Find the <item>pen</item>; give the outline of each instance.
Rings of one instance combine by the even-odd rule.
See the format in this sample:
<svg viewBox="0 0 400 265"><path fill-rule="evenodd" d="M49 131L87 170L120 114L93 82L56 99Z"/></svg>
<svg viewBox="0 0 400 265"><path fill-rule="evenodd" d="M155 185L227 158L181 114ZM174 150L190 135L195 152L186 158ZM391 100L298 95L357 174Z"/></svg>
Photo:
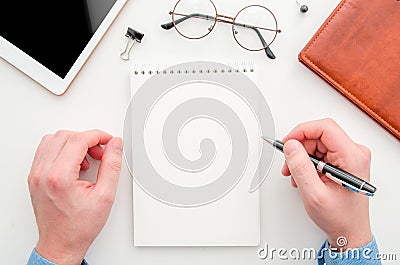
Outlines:
<svg viewBox="0 0 400 265"><path fill-rule="evenodd" d="M352 191L360 193L369 196L373 196L376 190L376 187L361 179L328 163L323 162L314 156L309 154L310 159L316 168L319 173L325 174L328 178ZM283 152L284 143L280 141L267 138L262 136L262 139L269 143L274 147L282 152Z"/></svg>

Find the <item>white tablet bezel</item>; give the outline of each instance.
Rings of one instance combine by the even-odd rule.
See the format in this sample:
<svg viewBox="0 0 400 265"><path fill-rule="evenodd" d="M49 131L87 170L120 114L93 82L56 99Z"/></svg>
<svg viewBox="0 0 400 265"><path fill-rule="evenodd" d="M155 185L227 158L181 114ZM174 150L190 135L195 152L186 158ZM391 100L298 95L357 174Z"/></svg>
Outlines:
<svg viewBox="0 0 400 265"><path fill-rule="evenodd" d="M2 37L0 35L0 57L7 61L32 79L51 92L56 95L60 95L64 94L79 72L104 35L128 0L117 0L114 4L86 46L64 78L60 77L21 50ZM54 40L56 46L58 44L59 40Z"/></svg>

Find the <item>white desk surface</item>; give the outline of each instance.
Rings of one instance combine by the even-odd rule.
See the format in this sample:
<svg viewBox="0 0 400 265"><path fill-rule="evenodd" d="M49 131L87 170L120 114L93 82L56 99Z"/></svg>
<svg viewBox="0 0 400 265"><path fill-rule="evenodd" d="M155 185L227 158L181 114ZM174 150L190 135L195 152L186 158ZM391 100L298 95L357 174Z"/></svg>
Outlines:
<svg viewBox="0 0 400 265"><path fill-rule="evenodd" d="M398 209L400 178L400 142L341 95L297 61L298 53L340 0L308 0L309 13L301 14L295 0L269 0L234 1L214 0L220 14L234 15L242 6L254 3L261 3L271 8L276 15L282 32L272 46L278 59L269 61L263 52L248 52L238 46L232 36L229 26L219 24L208 38L197 41L192 41L182 38L174 31L163 31L159 25L170 20L168 13L174 5L175 1L130 0L86 64L66 94L60 97L51 94L6 62L0 59L0 110L2 149L0 162L1 176L0 208L2 217L0 221L0 259L2 264L24 264L38 238L37 230L26 181L35 150L42 136L47 133L53 133L60 129L83 130L98 128L117 136L122 136L124 114L129 101L129 71L134 64L150 63L171 64L195 60L210 60L219 62L250 61L264 73L260 78L260 87L270 105L275 119L277 137L281 138L297 124L310 120L330 117L336 120L354 140L367 146L372 150L371 180L378 188L377 195L371 199L371 215L373 232L378 240L381 252L396 253L400 260L400 248L398 243L400 216ZM122 171L116 200L108 222L88 252L87 259L92 264L250 264L317 264L309 261L260 260L257 255L257 247L134 248L132 238L132 180L124 164ZM280 173L283 156L277 155L269 177L262 188L262 229L261 242L275 248L318 248L325 238L323 233L311 222L303 208L298 192L291 187L289 178L283 178ZM144 41L133 48L130 62L123 61L118 57L126 42L124 35L128 26L145 33ZM55 45L62 47L61 40L55 40Z"/></svg>

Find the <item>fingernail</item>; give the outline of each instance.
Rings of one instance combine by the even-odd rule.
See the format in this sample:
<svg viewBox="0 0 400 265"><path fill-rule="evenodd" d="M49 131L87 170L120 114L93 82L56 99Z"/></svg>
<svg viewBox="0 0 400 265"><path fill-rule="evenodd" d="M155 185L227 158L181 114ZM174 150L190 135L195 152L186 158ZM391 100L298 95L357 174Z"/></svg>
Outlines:
<svg viewBox="0 0 400 265"><path fill-rule="evenodd" d="M294 140L290 140L284 144L284 151L285 155L289 156L290 155L298 151L300 147L300 143L298 141Z"/></svg>
<svg viewBox="0 0 400 265"><path fill-rule="evenodd" d="M119 150L121 151L123 147L122 140L121 138L117 137L118 138L114 138L113 141L112 146L115 150Z"/></svg>

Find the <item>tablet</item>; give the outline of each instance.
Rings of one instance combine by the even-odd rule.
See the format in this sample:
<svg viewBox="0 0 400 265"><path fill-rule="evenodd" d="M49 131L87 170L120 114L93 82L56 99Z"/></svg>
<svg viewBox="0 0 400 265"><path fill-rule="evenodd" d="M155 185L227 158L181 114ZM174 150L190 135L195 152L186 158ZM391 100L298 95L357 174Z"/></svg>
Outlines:
<svg viewBox="0 0 400 265"><path fill-rule="evenodd" d="M69 1L65 0L53 1L31 1L25 0L21 1L7 0L2 2L1 7L2 13L7 15L0 16L0 56L45 88L57 95L62 95L68 88L105 33L128 0L77 0Z"/></svg>

